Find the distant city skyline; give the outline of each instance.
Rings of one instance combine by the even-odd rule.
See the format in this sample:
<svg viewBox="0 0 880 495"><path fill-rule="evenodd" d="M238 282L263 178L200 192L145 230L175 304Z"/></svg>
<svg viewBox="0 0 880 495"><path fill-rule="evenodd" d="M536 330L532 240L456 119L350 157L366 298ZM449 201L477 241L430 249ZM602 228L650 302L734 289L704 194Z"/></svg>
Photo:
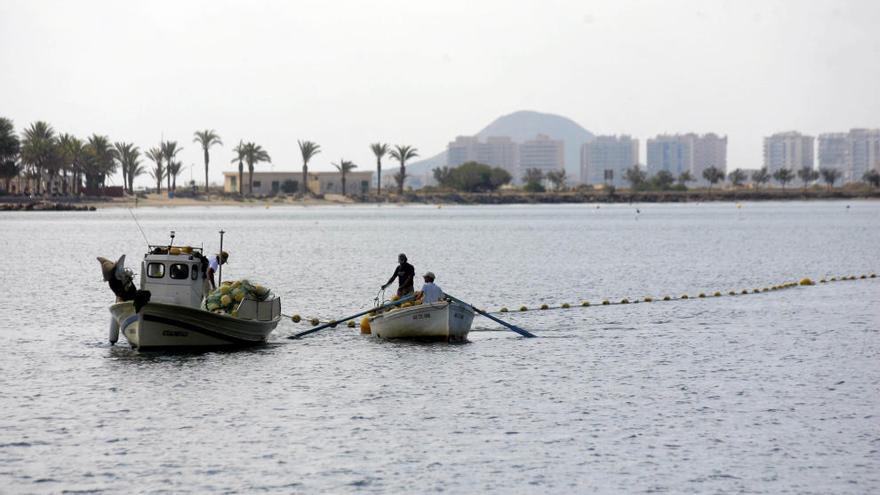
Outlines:
<svg viewBox="0 0 880 495"><path fill-rule="evenodd" d="M331 162L344 158L365 167L375 164L368 145L378 141L416 146L422 158L440 153L452 135L473 135L494 118L523 108L567 116L597 135L650 136L707 129L728 137L728 169L761 167L763 137L793 129L812 136L855 128L880 128L880 30L880 2L868 0L731 2L722 0L645 2L641 1L587 2L564 0L554 3L450 0L441 4L384 0L368 4L345 0L335 3L210 2L206 0L138 2L40 0L0 2L0 55L8 76L0 79L0 110L20 131L38 119L82 138L97 133L147 149L163 138L177 141L185 148L178 155L186 171L192 164L195 178L203 177L201 151L191 138L195 130L216 129L225 145L212 149L211 180L219 184L223 171L231 171L232 148L241 139L258 143L272 155L275 169L300 167L297 139L316 140L323 150L310 165L316 170L332 170Z"/></svg>

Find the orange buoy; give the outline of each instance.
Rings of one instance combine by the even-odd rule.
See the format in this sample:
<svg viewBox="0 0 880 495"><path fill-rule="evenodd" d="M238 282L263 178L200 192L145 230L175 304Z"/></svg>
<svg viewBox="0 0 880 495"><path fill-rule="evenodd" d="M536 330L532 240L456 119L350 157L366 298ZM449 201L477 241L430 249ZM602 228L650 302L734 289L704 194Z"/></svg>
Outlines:
<svg viewBox="0 0 880 495"><path fill-rule="evenodd" d="M371 334L370 320L369 316L364 316L366 317L363 317L360 323L360 332L363 334Z"/></svg>

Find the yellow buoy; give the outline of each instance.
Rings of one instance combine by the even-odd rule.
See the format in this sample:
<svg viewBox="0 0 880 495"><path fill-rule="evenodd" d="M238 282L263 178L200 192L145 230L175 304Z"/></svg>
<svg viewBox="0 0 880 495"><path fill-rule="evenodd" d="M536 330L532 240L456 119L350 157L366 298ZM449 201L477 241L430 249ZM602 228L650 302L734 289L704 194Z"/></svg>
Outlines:
<svg viewBox="0 0 880 495"><path fill-rule="evenodd" d="M699 293L698 296L700 298L706 298L705 293Z"/></svg>
<svg viewBox="0 0 880 495"><path fill-rule="evenodd" d="M813 281L809 278L804 278L799 282L801 286L808 286L815 285Z"/></svg>
<svg viewBox="0 0 880 495"><path fill-rule="evenodd" d="M736 295L736 292L732 290L728 292L728 295L732 296Z"/></svg>
<svg viewBox="0 0 880 495"><path fill-rule="evenodd" d="M721 292L716 291L714 294L714 297L720 297L722 296Z"/></svg>
<svg viewBox="0 0 880 495"><path fill-rule="evenodd" d="M665 301L670 301L672 298L671 297L667 295L668 296L664 296L663 299Z"/></svg>
<svg viewBox="0 0 880 495"><path fill-rule="evenodd" d="M629 304L629 300L625 298L620 301L620 304Z"/></svg>
<svg viewBox="0 0 880 495"><path fill-rule="evenodd" d="M590 306L590 302L588 301L583 301L581 304L582 307L586 307Z"/></svg>
<svg viewBox="0 0 880 495"><path fill-rule="evenodd" d="M606 299L602 301L602 305L610 305L610 301Z"/></svg>
<svg viewBox="0 0 880 495"><path fill-rule="evenodd" d="M540 307L541 310L545 310L549 309L549 306L546 304L542 304Z"/></svg>
<svg viewBox="0 0 880 495"><path fill-rule="evenodd" d="M177 255L181 254L181 251L179 247L171 247L169 250L169 255Z"/></svg>
<svg viewBox="0 0 880 495"><path fill-rule="evenodd" d="M364 316L366 317L363 317L360 323L361 333L364 334L370 334L371 332L370 319L368 316Z"/></svg>
<svg viewBox="0 0 880 495"><path fill-rule="evenodd" d="M528 310L529 309L525 306L521 306L519 309L519 311L524 312Z"/></svg>
<svg viewBox="0 0 880 495"><path fill-rule="evenodd" d="M301 321L301 317L299 314L295 314L291 316L291 320L295 323L297 323Z"/></svg>
<svg viewBox="0 0 880 495"><path fill-rule="evenodd" d="M644 300L644 302L653 302L653 298L651 297L645 297Z"/></svg>
<svg viewBox="0 0 880 495"><path fill-rule="evenodd" d="M681 297L681 299L688 299L689 297L687 294L683 294Z"/></svg>
<svg viewBox="0 0 880 495"><path fill-rule="evenodd" d="M500 312L505 313L507 313L509 311L508 308L504 307L503 306L500 310Z"/></svg>
<svg viewBox="0 0 880 495"><path fill-rule="evenodd" d="M570 308L570 304L568 303L563 303L561 306L561 308L567 309Z"/></svg>
<svg viewBox="0 0 880 495"><path fill-rule="evenodd" d="M317 318L312 318L310 321L310 323L314 326L318 325L320 322L321 321Z"/></svg>
<svg viewBox="0 0 880 495"><path fill-rule="evenodd" d="M347 323L347 327L350 328L354 328L356 325L354 321L353 320L349 320Z"/></svg>

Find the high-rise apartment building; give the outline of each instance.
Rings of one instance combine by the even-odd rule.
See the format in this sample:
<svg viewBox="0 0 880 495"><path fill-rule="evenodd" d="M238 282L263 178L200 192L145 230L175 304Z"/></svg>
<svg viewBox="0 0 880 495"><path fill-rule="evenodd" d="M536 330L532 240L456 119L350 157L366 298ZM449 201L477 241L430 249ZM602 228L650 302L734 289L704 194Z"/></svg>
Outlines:
<svg viewBox="0 0 880 495"><path fill-rule="evenodd" d="M805 135L795 131L789 131L772 135L764 138L763 152L764 156L764 165L771 174L776 171L784 168L795 171L805 167L814 168L814 137Z"/></svg>
<svg viewBox="0 0 880 495"><path fill-rule="evenodd" d="M662 170L666 171L677 177L685 171L689 172L695 181L699 183L706 183L702 174L705 169L714 167L726 174L727 168L727 137L721 137L713 133L700 135L693 133L686 134L660 135L647 141L647 171L649 175L654 175Z"/></svg>
<svg viewBox="0 0 880 495"><path fill-rule="evenodd" d="M526 169L534 168L546 172L554 170L563 170L565 165L564 154L564 141L560 140L555 140L543 134L538 134L535 139L526 141L519 145L519 171L518 178L520 178Z"/></svg>
<svg viewBox="0 0 880 495"><path fill-rule="evenodd" d="M727 136L721 137L713 133L708 133L701 136L693 135L694 150L693 155L693 162L691 166L691 173L693 177L699 183L704 184L708 183L703 176L704 170L713 167L719 170L726 176L727 172Z"/></svg>
<svg viewBox="0 0 880 495"><path fill-rule="evenodd" d="M843 182L851 181L851 164L849 144L849 138L847 133L827 133L818 135L818 163L820 168L836 169L841 172L842 176Z"/></svg>
<svg viewBox="0 0 880 495"><path fill-rule="evenodd" d="M588 184L605 184L620 187L625 185L624 177L625 171L639 163L639 141L627 135L620 136L596 136L593 140L581 146L580 164L581 182Z"/></svg>
<svg viewBox="0 0 880 495"><path fill-rule="evenodd" d="M474 161L495 167L499 167L504 169L514 176L518 173L519 151L517 144L508 137L488 137L485 143L479 141L478 137L458 136L455 141L449 143L447 147L447 165L451 167L457 166L470 161Z"/></svg>
<svg viewBox="0 0 880 495"><path fill-rule="evenodd" d="M851 181L859 181L868 170L876 170L880 173L880 129L851 129L848 134L850 161L851 159Z"/></svg>

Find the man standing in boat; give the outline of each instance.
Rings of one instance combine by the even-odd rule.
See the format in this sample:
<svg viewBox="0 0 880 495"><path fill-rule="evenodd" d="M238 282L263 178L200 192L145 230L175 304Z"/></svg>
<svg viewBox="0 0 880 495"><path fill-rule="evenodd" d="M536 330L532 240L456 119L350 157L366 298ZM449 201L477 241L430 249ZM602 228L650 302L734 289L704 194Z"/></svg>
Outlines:
<svg viewBox="0 0 880 495"><path fill-rule="evenodd" d="M219 265L226 264L229 256L228 252L222 250L219 254L215 254L209 261L209 266L206 273L212 290L216 290L216 285L214 275L214 273L219 271Z"/></svg>
<svg viewBox="0 0 880 495"><path fill-rule="evenodd" d="M413 266L407 262L407 258L405 254L401 253L398 257L399 264L391 278L382 286L383 290L393 283L396 278L399 284L397 295L401 297L414 293L414 279L415 271Z"/></svg>

